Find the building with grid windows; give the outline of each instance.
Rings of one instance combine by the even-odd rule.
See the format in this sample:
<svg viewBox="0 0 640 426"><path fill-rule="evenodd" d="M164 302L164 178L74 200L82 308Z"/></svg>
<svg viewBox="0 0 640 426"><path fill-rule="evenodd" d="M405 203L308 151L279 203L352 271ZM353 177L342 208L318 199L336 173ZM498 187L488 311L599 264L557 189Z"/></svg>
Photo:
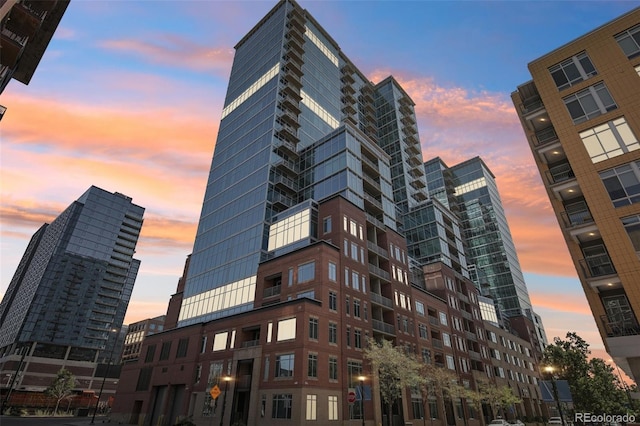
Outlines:
<svg viewBox="0 0 640 426"><path fill-rule="evenodd" d="M168 308L164 331L144 338L138 359L125 363L112 413L115 422L155 424L189 417L197 424L294 425L360 422L373 426L393 417L395 424L422 424L428 414L435 426L457 424L475 426L492 415L462 400L459 405L436 398L418 404L422 397L408 390L390 406L382 403L377 378L363 354L369 339L386 339L439 367L457 372L466 385L473 388L477 374L494 380L478 300L478 293L468 275L458 218L428 195L413 101L392 76L375 85L367 80L314 18L293 0L282 0L238 43L194 247ZM535 384L535 373L522 379Z"/></svg>
<svg viewBox="0 0 640 426"><path fill-rule="evenodd" d="M501 317L525 317L534 329L537 351L542 352L547 343L546 335L540 316L534 313L495 179L494 175L485 163L479 156L450 167L437 157L424 163L430 197L437 200L458 216L466 253L466 259L471 278L484 296L491 297L497 304L499 308L498 312Z"/></svg>
<svg viewBox="0 0 640 426"><path fill-rule="evenodd" d="M59 369L65 367L77 377L75 390L80 392L100 387L101 377L94 381L98 363L108 363L119 356L122 339L120 331L140 264L133 256L142 225L144 209L132 203L131 198L119 193L111 193L96 187L91 187L49 224L44 224L33 236L19 264L0 305L0 371L3 377L7 376L12 379L2 384L4 398L11 389L15 398L19 392L41 392L48 387Z"/></svg>
<svg viewBox="0 0 640 426"><path fill-rule="evenodd" d="M640 8L630 12L529 63L532 80L519 86L511 96L519 116L595 320L607 350L618 365L637 381L640 377L640 328L638 322L640 315L640 264L638 256L640 251L640 111Z"/></svg>

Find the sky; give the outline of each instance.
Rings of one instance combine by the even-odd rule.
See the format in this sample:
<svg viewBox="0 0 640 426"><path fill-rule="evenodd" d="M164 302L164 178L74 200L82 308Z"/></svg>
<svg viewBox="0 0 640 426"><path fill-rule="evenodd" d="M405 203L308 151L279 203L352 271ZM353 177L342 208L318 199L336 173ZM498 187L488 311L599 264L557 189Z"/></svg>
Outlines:
<svg viewBox="0 0 640 426"><path fill-rule="evenodd" d="M12 80L0 97L0 104L8 108L0 124L0 295L4 294L30 237L42 223L51 221L92 185L133 197L133 202L146 208L145 220L136 255L142 262L125 320L125 324L164 314L183 270L185 259L192 249L236 43L275 5L276 1L148 0L72 0L29 86ZM357 67L375 84L392 74L414 100L424 161L438 156L451 166L478 155L484 159L496 178L535 312L541 315L549 340L574 330L590 344L594 355L608 359L509 95L530 78L526 64L640 5L638 1L302 1L298 3L315 17Z"/></svg>

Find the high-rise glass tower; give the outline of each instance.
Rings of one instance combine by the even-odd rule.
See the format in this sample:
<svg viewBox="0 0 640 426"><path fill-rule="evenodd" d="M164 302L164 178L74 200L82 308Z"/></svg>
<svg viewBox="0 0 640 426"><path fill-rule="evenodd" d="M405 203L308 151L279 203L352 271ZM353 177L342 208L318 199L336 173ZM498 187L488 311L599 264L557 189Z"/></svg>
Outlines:
<svg viewBox="0 0 640 426"><path fill-rule="evenodd" d="M68 356L70 360L93 360L97 351L115 344L117 333L109 333L112 329L121 327L141 261L133 258L143 219L144 209L132 203L132 199L119 193L111 193L96 187L91 187L52 222L41 227L33 236L12 279L0 306L0 353L9 354L15 345L32 345L30 353L59 358Z"/></svg>
<svg viewBox="0 0 640 426"><path fill-rule="evenodd" d="M281 2L250 32L237 45L222 117L184 292L178 325L186 325L249 310L253 305L258 264L268 258L270 229L280 213L299 203L312 198L316 200L341 191L346 198L361 207L370 206L383 224L396 229L395 203L387 196L368 194L362 190L362 179L352 172L335 173L345 164L331 163L309 175L300 152L346 123L356 129L356 133L376 138L377 128L375 88L341 52L337 45L312 18L292 2ZM365 159L348 157L350 167L362 169ZM389 185L384 179L379 185Z"/></svg>
<svg viewBox="0 0 640 426"><path fill-rule="evenodd" d="M460 220L471 277L484 295L492 297L497 303L501 313L507 317L525 315L535 324L539 341L546 345L546 336L539 317L533 311L525 281L523 276L494 175L481 158L475 157L449 168L440 158L435 158L425 163L430 195L454 211Z"/></svg>

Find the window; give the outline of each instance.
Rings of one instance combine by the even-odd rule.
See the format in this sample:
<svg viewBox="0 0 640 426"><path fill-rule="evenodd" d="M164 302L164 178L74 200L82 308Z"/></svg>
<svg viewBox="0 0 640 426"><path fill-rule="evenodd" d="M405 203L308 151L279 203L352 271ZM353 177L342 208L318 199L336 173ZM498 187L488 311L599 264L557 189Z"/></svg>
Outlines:
<svg viewBox="0 0 640 426"><path fill-rule="evenodd" d="M425 307L423 303L418 301L415 302L416 309L416 313L417 313L422 316L426 315L425 314Z"/></svg>
<svg viewBox="0 0 640 426"><path fill-rule="evenodd" d="M619 166L615 168L600 172L600 176L607 191L615 207L625 206L640 201L640 161Z"/></svg>
<svg viewBox="0 0 640 426"><path fill-rule="evenodd" d="M313 378L317 378L318 358L317 354L308 354L308 363L307 376Z"/></svg>
<svg viewBox="0 0 640 426"><path fill-rule="evenodd" d="M207 337L208 336L202 336L201 340L200 353L204 353L206 351Z"/></svg>
<svg viewBox="0 0 640 426"><path fill-rule="evenodd" d="M439 312L439 316L440 322L441 324L446 326L448 325L447 316L445 313L441 312Z"/></svg>
<svg viewBox="0 0 640 426"><path fill-rule="evenodd" d="M640 25L637 25L627 30L622 33L618 34L615 38L621 48L628 58L632 58L640 54Z"/></svg>
<svg viewBox="0 0 640 426"><path fill-rule="evenodd" d="M298 266L298 283L302 283L310 281L315 278L315 263L314 261Z"/></svg>
<svg viewBox="0 0 640 426"><path fill-rule="evenodd" d="M176 354L176 358L179 358L186 357L187 353L189 339L187 338L182 338L184 339L179 339L178 346Z"/></svg>
<svg viewBox="0 0 640 426"><path fill-rule="evenodd" d="M332 230L332 225L331 216L330 216L323 219L323 233L330 233Z"/></svg>
<svg viewBox="0 0 640 426"><path fill-rule="evenodd" d="M428 338L427 327L425 324L419 324L419 336L424 339L426 339Z"/></svg>
<svg viewBox="0 0 640 426"><path fill-rule="evenodd" d="M139 369L139 375L138 380L136 386L136 391L148 391L151 380L152 373L153 371L153 367L147 367Z"/></svg>
<svg viewBox="0 0 640 426"><path fill-rule="evenodd" d="M296 327L296 317L288 319L278 321L277 341L281 341L286 340L295 339Z"/></svg>
<svg viewBox="0 0 640 426"><path fill-rule="evenodd" d="M272 402L272 418L285 419L291 419L292 403L292 394L274 394Z"/></svg>
<svg viewBox="0 0 640 426"><path fill-rule="evenodd" d="M346 344L347 346L351 346L351 329L352 328L348 327L346 329Z"/></svg>
<svg viewBox="0 0 640 426"><path fill-rule="evenodd" d="M551 67L549 70L558 89L561 90L576 84L592 76L598 74L585 51Z"/></svg>
<svg viewBox="0 0 640 426"><path fill-rule="evenodd" d="M580 136L594 164L595 163L609 159L640 148L640 144L628 125L624 117L616 119L587 130L580 133Z"/></svg>
<svg viewBox="0 0 640 426"><path fill-rule="evenodd" d="M276 356L276 364L275 377L293 377L294 369L294 354L285 354Z"/></svg>
<svg viewBox="0 0 640 426"><path fill-rule="evenodd" d="M349 296L346 296L345 301L345 311L347 315L350 315L350 300Z"/></svg>
<svg viewBox="0 0 640 426"><path fill-rule="evenodd" d="M622 223L627 233L636 252L640 252L640 215L630 216L631 217L622 218Z"/></svg>
<svg viewBox="0 0 640 426"><path fill-rule="evenodd" d="M358 229L357 224L354 220L350 220L350 234L356 237L358 236Z"/></svg>
<svg viewBox="0 0 640 426"><path fill-rule="evenodd" d="M349 283L350 277L349 279L350 272L348 268L345 268L344 273L345 271L344 276L345 286L348 287L349 287L350 284Z"/></svg>
<svg viewBox="0 0 640 426"><path fill-rule="evenodd" d="M359 284L360 280L359 275L356 271L352 271L352 288L356 290L359 290L360 285Z"/></svg>
<svg viewBox="0 0 640 426"><path fill-rule="evenodd" d="M160 355L159 360L167 360L169 357L171 346L171 342L164 342L161 347L161 351Z"/></svg>
<svg viewBox="0 0 640 426"><path fill-rule="evenodd" d="M153 362L155 354L156 345L149 345L147 348L146 354L145 357L145 363Z"/></svg>
<svg viewBox="0 0 640 426"><path fill-rule="evenodd" d="M228 332L220 332L222 333L218 333L214 336L213 349L211 350L216 351L225 350L227 345L227 342Z"/></svg>
<svg viewBox="0 0 640 426"><path fill-rule="evenodd" d="M354 344L355 348L362 348L362 334L361 330L356 329L355 331L354 329Z"/></svg>
<svg viewBox="0 0 640 426"><path fill-rule="evenodd" d="M442 333L443 342L445 346L451 347L451 342L450 335L447 333Z"/></svg>
<svg viewBox="0 0 640 426"><path fill-rule="evenodd" d="M635 69L639 76L640 76L640 65L639 65L635 67Z"/></svg>
<svg viewBox="0 0 640 426"><path fill-rule="evenodd" d="M337 344L337 324L335 323L329 323L329 343Z"/></svg>
<svg viewBox="0 0 640 426"><path fill-rule="evenodd" d="M368 303L364 302L363 307L363 317L365 321L368 320L368 309L367 304Z"/></svg>
<svg viewBox="0 0 640 426"><path fill-rule="evenodd" d="M424 413L422 401L420 398L412 398L413 418L416 419L424 419Z"/></svg>
<svg viewBox="0 0 640 426"><path fill-rule="evenodd" d="M328 277L330 281L336 282L337 280L337 267L335 263L331 262L329 262L328 265Z"/></svg>
<svg viewBox="0 0 640 426"><path fill-rule="evenodd" d="M329 397L328 395L328 420L338 420L338 397L334 395L330 395Z"/></svg>
<svg viewBox="0 0 640 426"><path fill-rule="evenodd" d="M329 379L332 380L337 380L338 378L338 362L337 357L333 356L329 356Z"/></svg>
<svg viewBox="0 0 640 426"><path fill-rule="evenodd" d="M431 364L431 354L430 350L426 348L422 348L422 358L424 363L427 364Z"/></svg>
<svg viewBox="0 0 640 426"><path fill-rule="evenodd" d="M353 313L354 317L359 318L360 318L361 314L360 313L360 301L358 300L354 300L353 303Z"/></svg>
<svg viewBox="0 0 640 426"><path fill-rule="evenodd" d="M450 355L446 355L446 359L447 367L452 370L455 370L455 364L453 356Z"/></svg>
<svg viewBox="0 0 640 426"><path fill-rule="evenodd" d="M358 260L358 245L354 243L351 243L351 258L356 261Z"/></svg>
<svg viewBox="0 0 640 426"><path fill-rule="evenodd" d="M330 291L332 292L329 292L329 309L333 311L337 311L337 294L338 293Z"/></svg>
<svg viewBox="0 0 640 426"><path fill-rule="evenodd" d="M316 340L318 339L318 319L316 318L310 318L309 321L309 339Z"/></svg>
<svg viewBox="0 0 640 426"><path fill-rule="evenodd" d="M306 420L317 420L317 395L307 395L306 398Z"/></svg>
<svg viewBox="0 0 640 426"><path fill-rule="evenodd" d="M582 90L563 99L566 106L573 120L574 124L578 124L617 108L617 106L612 98L603 82L599 83Z"/></svg>

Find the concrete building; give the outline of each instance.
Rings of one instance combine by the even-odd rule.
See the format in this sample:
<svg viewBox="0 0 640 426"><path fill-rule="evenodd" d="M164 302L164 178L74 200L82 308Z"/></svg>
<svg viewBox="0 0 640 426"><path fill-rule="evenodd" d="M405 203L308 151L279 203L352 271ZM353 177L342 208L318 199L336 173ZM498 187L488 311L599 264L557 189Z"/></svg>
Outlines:
<svg viewBox="0 0 640 426"><path fill-rule="evenodd" d="M0 305L0 374L12 376L12 380L2 386L5 396L7 391L41 392L48 386L58 370L62 367L72 371L78 379L76 392L95 388L94 377L99 364L114 362L119 355L123 336L120 331L140 264L139 260L133 258L143 219L144 209L132 203L132 199L120 193L111 193L96 187L92 187L49 224L44 224L33 236L22 258Z"/></svg>
<svg viewBox="0 0 640 426"><path fill-rule="evenodd" d="M51 39L69 4L69 0L49 0L45 1L25 0L2 0L0 4L0 44L2 51L0 58L0 94L12 78L25 84L29 83ZM0 113L0 120L3 112L3 109Z"/></svg>
<svg viewBox="0 0 640 426"><path fill-rule="evenodd" d="M640 142L640 9L636 9L529 63L532 80L519 86L512 98L584 291L607 351L619 366L638 382L640 378L640 328L638 321L640 314L640 263L638 259L640 248Z"/></svg>

